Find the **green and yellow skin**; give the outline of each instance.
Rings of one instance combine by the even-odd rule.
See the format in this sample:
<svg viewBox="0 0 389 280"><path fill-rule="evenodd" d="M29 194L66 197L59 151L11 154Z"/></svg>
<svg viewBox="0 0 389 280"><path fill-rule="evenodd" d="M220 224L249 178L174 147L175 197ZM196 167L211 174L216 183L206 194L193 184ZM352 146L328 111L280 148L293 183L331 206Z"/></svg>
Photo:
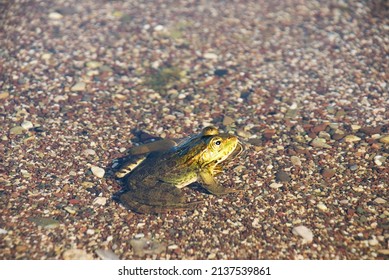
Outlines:
<svg viewBox="0 0 389 280"><path fill-rule="evenodd" d="M234 189L225 189L216 182L213 176L221 171L221 163L230 157L239 155L243 148L237 137L226 133L221 133L214 127L205 127L200 134L195 135L180 143L165 139L131 149L129 152L132 157L130 161L125 163L120 170L116 172L116 177L122 179L125 187L121 191L114 195L115 199L131 210L141 213L158 213L181 209L189 209L200 202L187 203L180 189L194 182L200 182L206 190L215 195L221 195L238 191Z"/></svg>

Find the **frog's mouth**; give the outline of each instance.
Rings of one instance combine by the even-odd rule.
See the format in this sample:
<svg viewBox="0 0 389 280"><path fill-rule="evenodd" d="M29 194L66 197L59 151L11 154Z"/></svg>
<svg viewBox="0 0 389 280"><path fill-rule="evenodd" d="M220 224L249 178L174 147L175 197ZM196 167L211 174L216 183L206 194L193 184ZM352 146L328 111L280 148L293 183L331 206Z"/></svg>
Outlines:
<svg viewBox="0 0 389 280"><path fill-rule="evenodd" d="M229 159L233 159L237 157L242 154L245 150L245 148L243 144L238 140L237 144L233 152L232 152L228 158Z"/></svg>

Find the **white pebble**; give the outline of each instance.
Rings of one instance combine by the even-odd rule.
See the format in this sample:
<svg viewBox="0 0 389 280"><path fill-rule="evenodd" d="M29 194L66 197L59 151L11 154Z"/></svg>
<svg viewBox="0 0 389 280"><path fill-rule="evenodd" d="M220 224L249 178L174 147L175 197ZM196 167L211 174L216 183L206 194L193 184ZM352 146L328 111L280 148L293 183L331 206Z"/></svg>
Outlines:
<svg viewBox="0 0 389 280"><path fill-rule="evenodd" d="M103 260L119 260L119 257L111 250L98 249L94 252Z"/></svg>
<svg viewBox="0 0 389 280"><path fill-rule="evenodd" d="M91 170L94 175L99 178L103 178L105 174L105 170L102 168L95 166L91 166Z"/></svg>
<svg viewBox="0 0 389 280"><path fill-rule="evenodd" d="M313 238L313 234L311 230L308 228L302 225L295 227L294 226L293 231L292 229L293 234L301 236L305 242L309 243L312 242Z"/></svg>
<svg viewBox="0 0 389 280"><path fill-rule="evenodd" d="M93 235L95 232L95 230L93 229L89 229L85 232L89 235Z"/></svg>
<svg viewBox="0 0 389 280"><path fill-rule="evenodd" d="M386 200L382 198L378 197L373 201L376 202L378 204L382 204L386 203Z"/></svg>
<svg viewBox="0 0 389 280"><path fill-rule="evenodd" d="M96 154L95 150L91 149L87 149L82 152L86 155L95 155Z"/></svg>
<svg viewBox="0 0 389 280"><path fill-rule="evenodd" d="M59 20L63 18L63 15L57 12L50 12L52 13L48 13L50 14L48 15L50 19L55 20Z"/></svg>
<svg viewBox="0 0 389 280"><path fill-rule="evenodd" d="M32 122L28 121L23 121L21 125L21 127L22 127L27 130L31 129L32 127L33 129L33 125Z"/></svg>
<svg viewBox="0 0 389 280"><path fill-rule="evenodd" d="M283 186L283 184L279 183L272 183L271 185L270 183L270 188L277 189Z"/></svg>
<svg viewBox="0 0 389 280"><path fill-rule="evenodd" d="M322 202L319 202L317 205L318 208L323 211L327 211L328 209L326 205Z"/></svg>
<svg viewBox="0 0 389 280"><path fill-rule="evenodd" d="M382 164L386 161L386 157L379 155L378 155L374 157L374 163L378 166L382 166Z"/></svg>
<svg viewBox="0 0 389 280"><path fill-rule="evenodd" d="M7 234L8 231L4 229L0 228L0 234Z"/></svg>
<svg viewBox="0 0 389 280"><path fill-rule="evenodd" d="M107 198L105 197L98 197L94 199L93 204L96 204L104 206L106 203L107 202Z"/></svg>

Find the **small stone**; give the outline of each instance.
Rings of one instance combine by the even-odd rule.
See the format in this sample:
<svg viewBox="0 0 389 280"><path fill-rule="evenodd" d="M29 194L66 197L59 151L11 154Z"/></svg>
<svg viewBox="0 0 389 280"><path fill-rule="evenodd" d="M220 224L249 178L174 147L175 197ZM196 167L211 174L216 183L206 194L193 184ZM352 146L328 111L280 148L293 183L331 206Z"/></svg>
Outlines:
<svg viewBox="0 0 389 280"><path fill-rule="evenodd" d="M314 147L323 148L331 148L331 146L327 144L325 139L317 137L311 141L310 145Z"/></svg>
<svg viewBox="0 0 389 280"><path fill-rule="evenodd" d="M386 157L379 155L378 155L374 157L374 163L378 166L382 166L386 160Z"/></svg>
<svg viewBox="0 0 389 280"><path fill-rule="evenodd" d="M38 226L40 226L44 228L49 229L55 228L59 226L59 222L56 220L52 218L44 217L32 217L28 219L28 220L34 223Z"/></svg>
<svg viewBox="0 0 389 280"><path fill-rule="evenodd" d="M360 125L351 125L351 129L354 131L358 131L361 127Z"/></svg>
<svg viewBox="0 0 389 280"><path fill-rule="evenodd" d="M306 243L311 243L313 240L313 235L312 231L308 228L302 225L300 226L294 227L292 231L293 234L301 236Z"/></svg>
<svg viewBox="0 0 389 280"><path fill-rule="evenodd" d="M94 155L97 153L92 149L87 149L82 152L86 155Z"/></svg>
<svg viewBox="0 0 389 280"><path fill-rule="evenodd" d="M103 260L119 260L119 257L111 250L97 249L95 252L98 257Z"/></svg>
<svg viewBox="0 0 389 280"><path fill-rule="evenodd" d="M80 91L84 91L86 88L86 84L83 82L78 82L72 86L71 89L72 91L76 91L76 92Z"/></svg>
<svg viewBox="0 0 389 280"><path fill-rule="evenodd" d="M101 65L101 63L97 61L90 61L86 63L86 67L90 69L96 69L100 67Z"/></svg>
<svg viewBox="0 0 389 280"><path fill-rule="evenodd" d="M0 228L0 234L6 234L9 232L7 230Z"/></svg>
<svg viewBox="0 0 389 280"><path fill-rule="evenodd" d="M93 256L85 251L80 249L69 249L62 254L63 259L66 260L93 260Z"/></svg>
<svg viewBox="0 0 389 280"><path fill-rule="evenodd" d="M19 126L14 126L16 127L11 128L9 132L12 135L19 135L24 133L25 131L25 129L23 127Z"/></svg>
<svg viewBox="0 0 389 280"><path fill-rule="evenodd" d="M216 258L216 254L214 253L210 253L207 258L208 260L212 260Z"/></svg>
<svg viewBox="0 0 389 280"><path fill-rule="evenodd" d="M21 125L21 127L27 130L28 130L34 127L32 123L33 122L27 121L23 121Z"/></svg>
<svg viewBox="0 0 389 280"><path fill-rule="evenodd" d="M301 162L300 158L296 156L291 156L291 161L294 166L301 166L302 163Z"/></svg>
<svg viewBox="0 0 389 280"><path fill-rule="evenodd" d="M382 249L377 251L379 252L377 253L384 255L389 255L389 249Z"/></svg>
<svg viewBox="0 0 389 280"><path fill-rule="evenodd" d="M227 126L232 124L236 121L234 119L228 116L224 116L223 121L224 122L222 122L224 126Z"/></svg>
<svg viewBox="0 0 389 280"><path fill-rule="evenodd" d="M63 15L57 12L52 12L48 14L49 18L50 19L55 20L59 20L63 18Z"/></svg>
<svg viewBox="0 0 389 280"><path fill-rule="evenodd" d="M323 169L321 173L322 175L325 179L328 179L332 177L336 174L336 171L334 169L324 168Z"/></svg>
<svg viewBox="0 0 389 280"><path fill-rule="evenodd" d="M171 245L170 246L169 244L168 249L173 250L175 250L179 248L178 245L174 244Z"/></svg>
<svg viewBox="0 0 389 280"><path fill-rule="evenodd" d="M328 133L324 131L320 131L318 135L320 139L321 138L322 138L326 140L330 140L331 139L331 135Z"/></svg>
<svg viewBox="0 0 389 280"><path fill-rule="evenodd" d="M9 97L9 92L0 92L0 100L3 99L5 99Z"/></svg>
<svg viewBox="0 0 389 280"><path fill-rule="evenodd" d="M343 139L345 142L352 143L357 142L361 140L361 138L355 135L348 135L343 138Z"/></svg>
<svg viewBox="0 0 389 280"><path fill-rule="evenodd" d="M95 166L91 166L91 170L94 175L99 178L103 178L105 174L105 170L102 168Z"/></svg>
<svg viewBox="0 0 389 280"><path fill-rule="evenodd" d="M317 205L318 208L322 211L327 211L328 209L326 205L322 202L319 202Z"/></svg>
<svg viewBox="0 0 389 280"><path fill-rule="evenodd" d="M378 197L374 200L375 203L380 204L385 204L387 201L385 199Z"/></svg>
<svg viewBox="0 0 389 280"><path fill-rule="evenodd" d="M245 138L250 138L252 136L251 133L242 129L239 129L236 131L238 136Z"/></svg>
<svg viewBox="0 0 389 280"><path fill-rule="evenodd" d="M65 210L69 213L72 214L76 214L77 213L75 209L72 207L68 206L63 209Z"/></svg>
<svg viewBox="0 0 389 280"><path fill-rule="evenodd" d="M95 234L95 230L93 229L88 229L86 232L86 234L91 235Z"/></svg>
<svg viewBox="0 0 389 280"><path fill-rule="evenodd" d="M212 53L208 53L210 52L206 53L202 56L206 59L217 60L218 58L218 56L216 54Z"/></svg>
<svg viewBox="0 0 389 280"><path fill-rule="evenodd" d="M265 129L263 133L264 138L269 140L273 138L272 137L276 134L276 130L274 129Z"/></svg>
<svg viewBox="0 0 389 280"><path fill-rule="evenodd" d="M279 183L272 183L271 185L270 183L270 188L277 189L283 186L283 184Z"/></svg>
<svg viewBox="0 0 389 280"><path fill-rule="evenodd" d="M332 139L337 140L339 140L343 138L345 134L344 131L340 130L341 129L336 129L332 136Z"/></svg>
<svg viewBox="0 0 389 280"><path fill-rule="evenodd" d="M358 168L358 166L356 165L352 165L348 168L352 171L356 171Z"/></svg>
<svg viewBox="0 0 389 280"><path fill-rule="evenodd" d="M385 144L389 144L389 135L386 135L382 136L379 140L379 142Z"/></svg>
<svg viewBox="0 0 389 280"><path fill-rule="evenodd" d="M368 244L371 246L375 246L379 245L379 241L375 238L371 238L373 239L368 240Z"/></svg>
<svg viewBox="0 0 389 280"><path fill-rule="evenodd" d="M286 171L281 170L276 173L276 180L279 182L290 182L291 180L291 179L290 175L285 172Z"/></svg>
<svg viewBox="0 0 389 280"><path fill-rule="evenodd" d="M107 202L107 198L105 197L98 197L94 199L93 204L102 205L103 207L106 203Z"/></svg>
<svg viewBox="0 0 389 280"><path fill-rule="evenodd" d="M220 77L224 76L228 74L228 70L226 69L217 69L214 71L214 75Z"/></svg>

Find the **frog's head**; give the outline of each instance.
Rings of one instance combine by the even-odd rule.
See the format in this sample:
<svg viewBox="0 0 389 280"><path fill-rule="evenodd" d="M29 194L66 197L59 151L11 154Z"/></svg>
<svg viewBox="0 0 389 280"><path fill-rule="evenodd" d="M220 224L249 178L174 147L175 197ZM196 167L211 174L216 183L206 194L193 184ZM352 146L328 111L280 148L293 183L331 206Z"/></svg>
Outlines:
<svg viewBox="0 0 389 280"><path fill-rule="evenodd" d="M225 133L220 133L216 128L212 127L205 127L202 132L202 137L206 144L201 156L200 162L201 161L203 165L212 164L216 165L222 162L227 159L230 155L234 154L236 156L242 150L242 146L239 142L238 138L233 135Z"/></svg>

